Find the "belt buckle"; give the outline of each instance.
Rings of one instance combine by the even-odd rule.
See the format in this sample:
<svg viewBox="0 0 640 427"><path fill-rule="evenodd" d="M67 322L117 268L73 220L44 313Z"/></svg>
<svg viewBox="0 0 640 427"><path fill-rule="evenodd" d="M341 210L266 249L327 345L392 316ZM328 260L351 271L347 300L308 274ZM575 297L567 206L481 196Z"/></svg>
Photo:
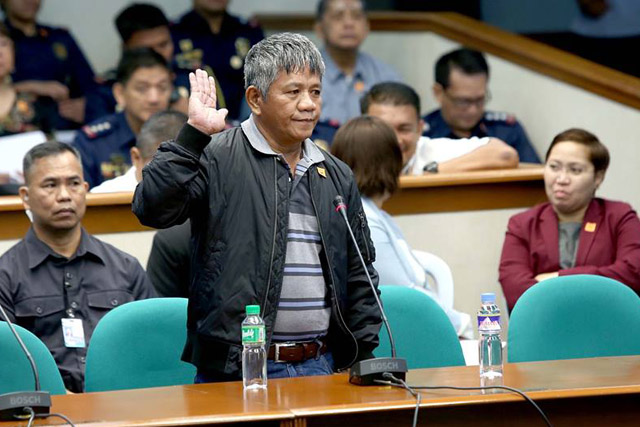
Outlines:
<svg viewBox="0 0 640 427"><path fill-rule="evenodd" d="M287 361L279 359L280 353L280 348L282 347L286 348L287 347L294 347L298 345L298 343L288 342L285 342L281 343L274 343L275 347L274 362L276 363L280 363L287 362Z"/></svg>

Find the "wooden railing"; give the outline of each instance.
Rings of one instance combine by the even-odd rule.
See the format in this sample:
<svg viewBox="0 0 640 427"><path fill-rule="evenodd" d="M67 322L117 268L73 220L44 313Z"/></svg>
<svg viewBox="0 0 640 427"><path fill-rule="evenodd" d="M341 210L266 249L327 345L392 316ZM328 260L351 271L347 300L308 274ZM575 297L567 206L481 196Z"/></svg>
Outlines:
<svg viewBox="0 0 640 427"><path fill-rule="evenodd" d="M108 194L87 194L87 210L83 222L84 227L92 234L111 233L152 230L150 228L142 226L131 210L132 193L112 193ZM19 196L2 196L0 200L0 240L23 238L30 225Z"/></svg>
<svg viewBox="0 0 640 427"><path fill-rule="evenodd" d="M503 30L456 13L386 12L372 12L369 17L372 31L415 32L432 32L471 48L477 49L561 81L565 82L610 99L635 108L640 108L640 79L594 63L569 53ZM313 29L314 19L311 15L258 15L258 19L267 31L307 31Z"/></svg>
<svg viewBox="0 0 640 427"><path fill-rule="evenodd" d="M401 178L400 189L383 207L393 215L477 210L528 207L545 200L541 166L523 165L518 169L473 172ZM87 194L87 209L83 222L84 227L93 234L152 230L141 225L131 210L132 193L112 193L110 194ZM2 196L0 200L0 240L23 238L30 224L24 212L23 204L18 196Z"/></svg>

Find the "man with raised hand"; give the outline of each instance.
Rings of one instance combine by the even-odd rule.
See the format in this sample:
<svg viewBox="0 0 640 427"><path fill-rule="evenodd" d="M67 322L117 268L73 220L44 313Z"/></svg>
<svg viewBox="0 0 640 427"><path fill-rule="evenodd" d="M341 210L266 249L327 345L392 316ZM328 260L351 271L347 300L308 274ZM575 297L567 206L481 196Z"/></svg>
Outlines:
<svg viewBox="0 0 640 427"><path fill-rule="evenodd" d="M247 103L253 113L241 126L224 131L227 109L216 109L215 81L200 69L190 76L191 90L188 121L176 140L161 144L155 157L143 171L143 178L134 195L133 210L143 224L163 229L191 219L193 252L186 344L182 359L198 366L197 382L239 380L241 376L241 325L246 305L259 304L266 325L268 349L267 376L325 375L348 367L356 361L372 357L381 324L380 313L345 224L333 207L333 200L340 194L349 208L348 218L375 286L378 277L372 266L375 256L357 187L349 168L331 155L318 149L309 138L320 114L322 102L321 87L324 64L317 48L304 36L282 32L255 45L247 54L244 71Z"/></svg>

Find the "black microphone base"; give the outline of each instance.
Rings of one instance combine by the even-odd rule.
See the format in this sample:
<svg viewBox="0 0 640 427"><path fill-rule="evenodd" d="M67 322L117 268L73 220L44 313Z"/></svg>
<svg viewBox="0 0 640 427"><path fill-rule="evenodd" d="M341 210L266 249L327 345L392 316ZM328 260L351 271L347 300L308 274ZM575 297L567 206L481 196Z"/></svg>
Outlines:
<svg viewBox="0 0 640 427"><path fill-rule="evenodd" d="M49 413L51 405L51 400L49 392L43 391L34 391L32 392L17 392L0 394L0 420L16 420L16 416L21 417L29 414L23 410L25 407L29 407L33 410L35 414L44 414Z"/></svg>
<svg viewBox="0 0 640 427"><path fill-rule="evenodd" d="M408 369L406 360L401 358L376 358L359 361L350 368L349 379L350 383L358 385L379 385L374 380L379 380L388 381L383 376L384 373L389 373L400 379L405 380Z"/></svg>

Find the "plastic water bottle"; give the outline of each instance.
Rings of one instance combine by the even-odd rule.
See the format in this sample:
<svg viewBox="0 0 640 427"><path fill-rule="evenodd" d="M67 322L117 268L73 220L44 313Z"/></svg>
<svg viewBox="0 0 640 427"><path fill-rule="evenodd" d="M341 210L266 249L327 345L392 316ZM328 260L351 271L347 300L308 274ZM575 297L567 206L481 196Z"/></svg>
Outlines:
<svg viewBox="0 0 640 427"><path fill-rule="evenodd" d="M479 338L479 364L480 376L482 385L501 385L503 372L502 344L500 337L501 328L500 323L500 310L496 303L496 297L494 293L483 293L481 296L481 306L477 314Z"/></svg>
<svg viewBox="0 0 640 427"><path fill-rule="evenodd" d="M266 335L264 322L260 316L260 306L256 305L246 305L246 317L242 323L242 342L243 346L242 359L242 365L243 385L245 390L256 389L265 389L267 386L267 356L265 346Z"/></svg>

